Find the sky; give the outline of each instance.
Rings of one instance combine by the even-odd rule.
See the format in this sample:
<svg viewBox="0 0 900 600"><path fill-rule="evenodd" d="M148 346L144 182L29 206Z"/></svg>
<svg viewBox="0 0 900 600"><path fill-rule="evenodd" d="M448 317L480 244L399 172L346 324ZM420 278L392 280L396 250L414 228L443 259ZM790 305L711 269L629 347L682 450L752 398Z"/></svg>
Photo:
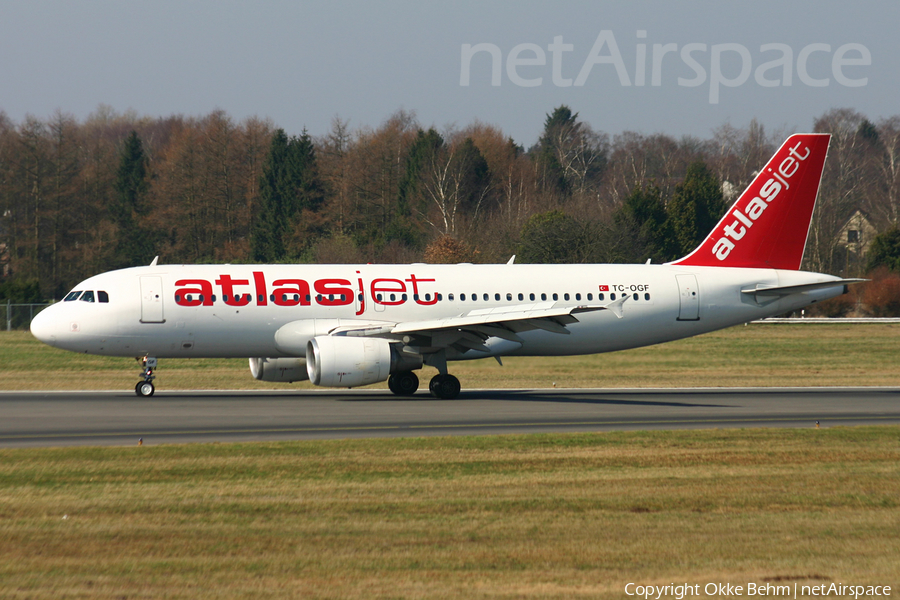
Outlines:
<svg viewBox="0 0 900 600"><path fill-rule="evenodd" d="M900 114L900 3L895 0L760 0L755 2L669 1L453 1L296 1L237 2L226 0L86 1L0 0L0 110L19 123L29 114L45 119L58 110L84 119L102 105L147 116L200 116L220 108L238 121L254 116L268 119L291 134L325 135L335 117L348 121L351 128L377 127L400 108L414 112L422 126L444 130L478 121L494 125L526 148L538 140L546 115L564 103L596 130L614 134L628 131L708 138L723 123L745 128L754 117L770 131L811 131L814 118L833 108L853 108L873 121Z"/></svg>

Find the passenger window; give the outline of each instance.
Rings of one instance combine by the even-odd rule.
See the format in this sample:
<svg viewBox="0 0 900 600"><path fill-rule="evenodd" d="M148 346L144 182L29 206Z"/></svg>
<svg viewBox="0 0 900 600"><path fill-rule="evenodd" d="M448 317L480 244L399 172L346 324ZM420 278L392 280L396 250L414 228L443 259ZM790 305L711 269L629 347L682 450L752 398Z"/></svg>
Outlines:
<svg viewBox="0 0 900 600"><path fill-rule="evenodd" d="M454 301L454 295L455 294L451 293L447 295L449 296L448 297L449 301Z"/></svg>
<svg viewBox="0 0 900 600"><path fill-rule="evenodd" d="M587 299L588 301L592 301L593 299L593 297L592 293L588 293L587 295Z"/></svg>
<svg viewBox="0 0 900 600"><path fill-rule="evenodd" d="M650 295L649 293L645 293L644 295L644 299L648 301L650 300Z"/></svg>
<svg viewBox="0 0 900 600"><path fill-rule="evenodd" d="M616 295L615 293L611 293L610 298L613 301L617 300L616 299Z"/></svg>
<svg viewBox="0 0 900 600"><path fill-rule="evenodd" d="M65 297L64 301L68 302L76 300L81 294L83 292L79 291L72 291Z"/></svg>
<svg viewBox="0 0 900 600"><path fill-rule="evenodd" d="M395 302L396 300L396 295L392 293L391 295L390 293L390 300L391 302Z"/></svg>
<svg viewBox="0 0 900 600"><path fill-rule="evenodd" d="M501 297L499 293L495 293L495 301L499 301Z"/></svg>
<svg viewBox="0 0 900 600"><path fill-rule="evenodd" d="M530 300L533 301L535 300L535 295L534 293L530 293L529 296Z"/></svg>
<svg viewBox="0 0 900 600"><path fill-rule="evenodd" d="M524 295L521 293L518 294L518 299L519 301L523 301L524 299Z"/></svg>
<svg viewBox="0 0 900 600"><path fill-rule="evenodd" d="M568 301L569 299L570 301L570 296L567 292L565 295L564 293L564 300Z"/></svg>
<svg viewBox="0 0 900 600"><path fill-rule="evenodd" d="M598 300L600 301L604 301L605 297L606 296L602 293L599 293L598 296Z"/></svg>
<svg viewBox="0 0 900 600"><path fill-rule="evenodd" d="M581 295L580 293L576 293L575 295L575 299L576 301L580 301L581 299Z"/></svg>
<svg viewBox="0 0 900 600"><path fill-rule="evenodd" d="M512 301L512 295L511 293L507 293L506 297L507 299L507 301Z"/></svg>
<svg viewBox="0 0 900 600"><path fill-rule="evenodd" d="M541 299L542 301L546 301L547 299L547 295L546 293L542 293L541 295Z"/></svg>
<svg viewBox="0 0 900 600"><path fill-rule="evenodd" d="M378 293L380 294L376 294L376 300L380 302L381 302L383 298L382 294Z"/></svg>
<svg viewBox="0 0 900 600"><path fill-rule="evenodd" d="M633 300L637 301L639 299L639 295L636 293L634 293L633 296Z"/></svg>

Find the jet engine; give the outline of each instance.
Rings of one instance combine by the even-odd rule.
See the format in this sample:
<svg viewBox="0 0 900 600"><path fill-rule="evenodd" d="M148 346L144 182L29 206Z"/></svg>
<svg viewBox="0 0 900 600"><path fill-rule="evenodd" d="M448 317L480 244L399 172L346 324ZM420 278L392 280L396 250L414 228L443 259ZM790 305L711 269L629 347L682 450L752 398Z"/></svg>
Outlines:
<svg viewBox="0 0 900 600"><path fill-rule="evenodd" d="M313 384L328 387L356 387L387 380L391 373L409 371L423 367L423 358L421 354L403 352L398 344L379 338L339 336L316 336L307 344L306 364L309 378Z"/></svg>
<svg viewBox="0 0 900 600"><path fill-rule="evenodd" d="M256 380L273 382L288 382L308 380L306 359L301 357L281 357L277 358L249 358L250 372Z"/></svg>

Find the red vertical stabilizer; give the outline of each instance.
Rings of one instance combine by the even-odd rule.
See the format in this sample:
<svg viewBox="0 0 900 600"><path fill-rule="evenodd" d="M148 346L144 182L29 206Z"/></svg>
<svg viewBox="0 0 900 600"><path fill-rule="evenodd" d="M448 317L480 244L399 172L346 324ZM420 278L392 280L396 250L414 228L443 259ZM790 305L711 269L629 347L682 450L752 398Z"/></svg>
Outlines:
<svg viewBox="0 0 900 600"><path fill-rule="evenodd" d="M763 268L799 270L803 255L830 139L830 134L797 134L789 137L733 205L700 246L687 256L671 263L676 265Z"/></svg>

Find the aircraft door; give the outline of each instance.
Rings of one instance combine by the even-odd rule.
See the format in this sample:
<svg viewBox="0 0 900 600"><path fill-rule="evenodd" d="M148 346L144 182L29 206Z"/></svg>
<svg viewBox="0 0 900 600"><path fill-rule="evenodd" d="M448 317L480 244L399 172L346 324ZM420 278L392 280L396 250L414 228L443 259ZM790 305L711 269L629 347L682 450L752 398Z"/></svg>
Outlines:
<svg viewBox="0 0 900 600"><path fill-rule="evenodd" d="M165 322L163 311L162 288L161 277L157 276L140 276L141 296L141 317L140 321L143 323L160 323Z"/></svg>
<svg viewBox="0 0 900 600"><path fill-rule="evenodd" d="M682 321L695 321L699 320L699 309L700 305L699 292L696 276L692 274L677 274L676 278L679 291L679 315L677 320Z"/></svg>

